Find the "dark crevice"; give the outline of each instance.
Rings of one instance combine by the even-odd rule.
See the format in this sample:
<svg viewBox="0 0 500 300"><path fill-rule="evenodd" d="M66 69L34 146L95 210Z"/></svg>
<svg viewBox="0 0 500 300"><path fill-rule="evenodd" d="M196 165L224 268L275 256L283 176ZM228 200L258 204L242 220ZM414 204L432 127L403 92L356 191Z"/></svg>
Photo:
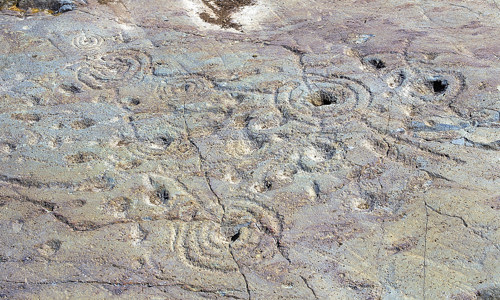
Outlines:
<svg viewBox="0 0 500 300"><path fill-rule="evenodd" d="M338 97L333 93L328 91L322 90L320 90L312 96L309 100L314 106L322 106L336 104L338 103Z"/></svg>
<svg viewBox="0 0 500 300"><path fill-rule="evenodd" d="M434 208L427 203L425 203L426 207L427 207L437 214L445 216L459 219L465 227L469 227L468 226L467 222L462 218L464 217L453 215L449 215L451 214L444 213Z"/></svg>
<svg viewBox="0 0 500 300"><path fill-rule="evenodd" d="M313 188L317 199L321 198L320 197L321 190L319 184L315 179L313 182Z"/></svg>
<svg viewBox="0 0 500 300"><path fill-rule="evenodd" d="M371 65L377 69L381 69L386 67L385 63L381 60L376 58L373 58L368 61Z"/></svg>
<svg viewBox="0 0 500 300"><path fill-rule="evenodd" d="M186 116L186 102L184 98L183 107L183 115L186 137L187 141L196 149L198 155L199 169L204 175L205 180L208 187L210 191L216 199L217 203L222 210L222 216L220 219L221 224L225 218L226 214L226 208L222 200L214 190L209 176L208 171L203 171L204 169L203 165L205 160L198 145L192 140ZM248 300L251 300L251 293L248 280L240 265L234 254L231 244L229 244L229 252L237 268L238 273L241 275L244 281L247 294ZM233 242L233 238L237 239L239 236L239 232L235 235L230 238Z"/></svg>
<svg viewBox="0 0 500 300"><path fill-rule="evenodd" d="M238 232L232 236L231 237L231 242L235 242L240 236L240 230L238 230Z"/></svg>
<svg viewBox="0 0 500 300"><path fill-rule="evenodd" d="M433 93L437 94L441 94L445 92L447 89L449 84L448 84L447 80L443 79L434 79L428 81L428 84L433 92Z"/></svg>
<svg viewBox="0 0 500 300"><path fill-rule="evenodd" d="M333 94L323 90L322 89L319 93L320 99L321 101L321 105L330 105L338 102L336 98Z"/></svg>
<svg viewBox="0 0 500 300"><path fill-rule="evenodd" d="M315 299L319 299L315 291L304 276L300 276L300 277L303 281L306 286L312 293Z"/></svg>
<svg viewBox="0 0 500 300"><path fill-rule="evenodd" d="M168 191L166 189L162 188L158 190L157 190L156 194L159 199L161 203L165 204L170 200L170 196Z"/></svg>

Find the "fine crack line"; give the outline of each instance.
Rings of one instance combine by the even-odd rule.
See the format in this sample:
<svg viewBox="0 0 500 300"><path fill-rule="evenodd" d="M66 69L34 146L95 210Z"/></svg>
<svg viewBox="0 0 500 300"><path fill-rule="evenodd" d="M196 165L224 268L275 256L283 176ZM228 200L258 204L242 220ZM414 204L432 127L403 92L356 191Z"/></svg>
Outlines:
<svg viewBox="0 0 500 300"><path fill-rule="evenodd" d="M305 277L300 275L300 277L304 282L307 287L312 293L315 299L319 299L315 291L310 285Z"/></svg>
<svg viewBox="0 0 500 300"><path fill-rule="evenodd" d="M426 203L425 202L426 207L427 207L433 211L440 215L459 219L465 227L469 228L469 224L465 221L463 217L455 215L451 215L446 213L444 213L434 208ZM472 232L473 233L482 238L486 240L492 244L496 249L500 251L500 246L496 244L488 238L480 231L477 230L473 228L470 228Z"/></svg>
<svg viewBox="0 0 500 300"><path fill-rule="evenodd" d="M238 267L238 271L242 276L244 280L245 284L246 291L248 296L248 300L251 300L251 293L248 280L246 276L241 270L240 264L237 261L234 255L233 250L231 244L229 246L229 251L233 260L237 266Z"/></svg>
<svg viewBox="0 0 500 300"><path fill-rule="evenodd" d="M467 222L463 219L463 217L455 215L451 215L446 213L444 213L436 209L431 206L426 202L425 203L426 207L427 207L438 214L441 215L449 217L456 218L462 221L462 222L465 227L469 227L468 226Z"/></svg>
<svg viewBox="0 0 500 300"><path fill-rule="evenodd" d="M310 87L307 82L306 69L306 67L304 61L304 55L307 53L303 51L298 49L298 48L286 45L278 45L285 49L291 52L298 57L298 61L301 69L301 74L302 80L307 86L310 90Z"/></svg>
<svg viewBox="0 0 500 300"><path fill-rule="evenodd" d="M281 244L281 240L283 239L284 223L284 217L281 215L277 213L276 215L279 221L280 230L279 231L279 235L276 237L272 236L278 250L282 256L283 257L287 260L288 264L291 264L291 260L289 257L289 253L287 253L288 249Z"/></svg>
<svg viewBox="0 0 500 300"><path fill-rule="evenodd" d="M450 182L454 182L454 181L448 178L443 176L443 175L430 171L423 169L418 169L426 173L433 179L441 179Z"/></svg>
<svg viewBox="0 0 500 300"><path fill-rule="evenodd" d="M424 202L425 204L425 215L426 213L425 224L424 243L424 250L423 261L424 259L423 266L423 292L422 290L423 296L423 300L427 299L426 298L426 289L425 291L426 285L426 266L427 260L426 262L427 254L427 243L428 225L429 217L428 206L426 202Z"/></svg>
<svg viewBox="0 0 500 300"><path fill-rule="evenodd" d="M220 219L220 223L222 223L226 215L226 208L221 199L218 195L214 190L212 186L208 171L204 171L203 165L204 159L198 146L191 138L186 116L186 98L184 98L183 112L183 116L186 134L186 138L189 142L189 143L193 145L197 151L199 159L199 166L200 172L202 172L204 176L205 180L210 191L216 199L218 204L221 208L223 213L222 217ZM238 271L241 275L245 283L245 288L248 296L248 300L251 300L251 293L248 280L246 276L242 271L240 265L236 259L234 255L233 250L231 244L229 244L229 252L233 260L237 267Z"/></svg>

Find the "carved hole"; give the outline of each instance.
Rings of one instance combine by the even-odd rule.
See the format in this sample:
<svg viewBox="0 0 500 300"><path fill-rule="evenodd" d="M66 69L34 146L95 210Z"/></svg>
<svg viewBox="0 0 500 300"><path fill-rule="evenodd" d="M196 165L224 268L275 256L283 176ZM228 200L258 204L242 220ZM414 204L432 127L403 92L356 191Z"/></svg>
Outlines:
<svg viewBox="0 0 500 300"><path fill-rule="evenodd" d="M169 192L166 189L162 188L158 190L157 190L156 194L159 199L161 203L166 204L170 198Z"/></svg>
<svg viewBox="0 0 500 300"><path fill-rule="evenodd" d="M338 96L333 93L328 91L322 90L319 91L308 100L315 106L321 106L334 104L338 103Z"/></svg>
<svg viewBox="0 0 500 300"><path fill-rule="evenodd" d="M237 233L232 236L231 237L231 242L235 242L240 236L240 231L237 232Z"/></svg>
<svg viewBox="0 0 500 300"><path fill-rule="evenodd" d="M444 93L447 89L449 84L448 84L447 80L443 79L433 79L428 81L428 84L431 89L435 94L439 94Z"/></svg>
<svg viewBox="0 0 500 300"><path fill-rule="evenodd" d="M270 190L272 187L272 182L268 180L265 180L264 182L264 186L266 190Z"/></svg>
<svg viewBox="0 0 500 300"><path fill-rule="evenodd" d="M369 63L377 69L381 69L386 67L385 63L382 60L375 58L368 60Z"/></svg>

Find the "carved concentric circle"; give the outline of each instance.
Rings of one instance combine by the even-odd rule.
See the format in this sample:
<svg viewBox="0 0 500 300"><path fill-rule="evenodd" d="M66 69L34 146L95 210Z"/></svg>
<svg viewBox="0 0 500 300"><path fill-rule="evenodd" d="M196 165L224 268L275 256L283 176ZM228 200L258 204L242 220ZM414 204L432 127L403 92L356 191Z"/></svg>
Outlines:
<svg viewBox="0 0 500 300"><path fill-rule="evenodd" d="M284 111L286 117L303 121L314 124L321 120L351 113L368 106L371 101L371 93L369 89L362 81L342 75L334 74L326 76L318 75L308 75L305 83L292 82L282 87L278 93L277 101L278 106Z"/></svg>
<svg viewBox="0 0 500 300"><path fill-rule="evenodd" d="M254 252L260 256L267 258L272 258L277 251L276 242L281 232L281 225L277 214L271 209L259 203L245 199L235 199L230 202L229 207L227 207L223 222L223 230L228 239L231 241L231 248L241 252L249 253Z"/></svg>
<svg viewBox="0 0 500 300"><path fill-rule="evenodd" d="M238 225L245 224L253 224L264 233L274 236L280 234L280 224L276 213L269 208L259 203L248 200L232 200L229 207L227 209L225 218L227 222L234 224L238 223Z"/></svg>
<svg viewBox="0 0 500 300"><path fill-rule="evenodd" d="M459 94L463 92L466 86L465 77L460 72L455 71L428 69L424 68L425 69L417 69L416 74L416 79L402 86L402 89L413 97L418 98L426 102L431 102L435 101L451 103Z"/></svg>
<svg viewBox="0 0 500 300"><path fill-rule="evenodd" d="M182 223L179 227L174 247L181 260L192 267L214 272L223 272L225 273L238 271L238 267L232 258L229 247L229 242L221 233L219 224L209 221Z"/></svg>
<svg viewBox="0 0 500 300"><path fill-rule="evenodd" d="M77 71L77 76L80 81L92 89L102 89L115 88L130 82L142 80L147 73L149 73L151 65L149 55L141 51L133 50L120 50L97 57L87 63Z"/></svg>
<svg viewBox="0 0 500 300"><path fill-rule="evenodd" d="M74 37L72 41L72 45L76 48L83 50L89 51L90 50L99 50L102 45L104 41L103 37L99 35L91 33L86 33L82 32Z"/></svg>

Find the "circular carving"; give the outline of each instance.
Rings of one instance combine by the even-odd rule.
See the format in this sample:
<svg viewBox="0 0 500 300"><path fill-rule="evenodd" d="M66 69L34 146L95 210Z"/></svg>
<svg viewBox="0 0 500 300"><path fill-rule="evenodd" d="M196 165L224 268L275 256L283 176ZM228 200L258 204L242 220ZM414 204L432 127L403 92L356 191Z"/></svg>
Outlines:
<svg viewBox="0 0 500 300"><path fill-rule="evenodd" d="M104 38L99 35L91 33L81 33L73 38L72 43L72 45L76 48L89 51L90 50L95 50L100 49L101 46L104 41Z"/></svg>
<svg viewBox="0 0 500 300"><path fill-rule="evenodd" d="M371 93L369 89L362 81L342 75L334 74L325 76L319 75L308 75L305 84L295 83L290 83L281 88L277 99L278 105L285 114L286 117L314 124L319 120L338 116L343 114L350 113L368 106L371 101Z"/></svg>
<svg viewBox="0 0 500 300"><path fill-rule="evenodd" d="M405 88L409 91L411 96L419 98L424 101L428 102L433 101L439 101L450 102L460 94L466 88L465 77L460 72L454 71L435 70L429 69L420 69L417 74L416 79L403 86Z"/></svg>
<svg viewBox="0 0 500 300"><path fill-rule="evenodd" d="M150 71L150 57L143 52L135 50L122 50L119 51L108 53L94 59L78 70L77 76L79 80L92 89L103 89L114 88L128 82L138 81L142 80L146 73Z"/></svg>
<svg viewBox="0 0 500 300"><path fill-rule="evenodd" d="M220 225L213 222L206 221L204 222L198 222L184 223L180 224L175 245L175 249L182 261L191 266L202 269L215 272L236 272L238 268L232 257L229 247L229 241L220 234Z"/></svg>
<svg viewBox="0 0 500 300"><path fill-rule="evenodd" d="M275 245L281 231L281 225L276 213L269 208L259 203L247 200L235 200L230 202L230 206L227 209L223 221L225 234L231 242L231 248L236 250L240 253L248 253L253 252L250 256L255 257L256 253L263 258L272 258L277 250Z"/></svg>

